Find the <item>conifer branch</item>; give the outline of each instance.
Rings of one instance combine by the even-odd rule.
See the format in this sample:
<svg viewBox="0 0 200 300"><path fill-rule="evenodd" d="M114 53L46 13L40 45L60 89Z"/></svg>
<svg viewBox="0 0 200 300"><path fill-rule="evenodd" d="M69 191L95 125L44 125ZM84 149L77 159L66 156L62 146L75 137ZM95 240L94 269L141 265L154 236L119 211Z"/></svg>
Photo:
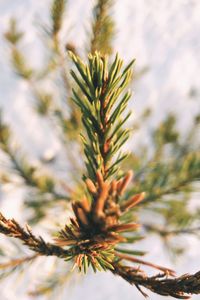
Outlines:
<svg viewBox="0 0 200 300"><path fill-rule="evenodd" d="M77 69L77 73L72 70L71 74L81 91L80 95L73 89L73 99L80 109L83 123L87 136L83 136L86 159L86 172L84 179L87 190L81 199L72 203L74 215L61 231L55 239L55 244L45 242L42 237L36 237L32 232L29 227L23 228L13 219L7 219L0 213L0 233L21 240L25 246L39 254L47 256L51 255L68 260L72 260L78 268L86 273L90 265L94 271L101 270L108 270L134 285L145 295L140 286L143 286L158 294L183 299L188 299L188 293L200 294L199 282L200 278L199 272L193 275L185 275L171 279L166 276L175 276L172 270L135 257L139 255L145 255L142 251L128 250L122 244L129 244L139 240L136 231L140 226L135 221L134 216L127 220L124 216L139 203L145 199L144 192L132 195L128 199L124 196L128 185L132 180L133 174L131 170L121 176L119 170L120 163L128 156L119 151L129 136L129 131L123 127L130 114L124 115L131 94L125 90L131 77L131 70L134 60L122 70L123 61L116 55L114 62L110 65L106 58L95 51L95 55L89 55L87 65L78 57L71 53L69 53ZM159 269L163 273L150 278L140 269L133 267L127 267L121 264L121 260Z"/></svg>
<svg viewBox="0 0 200 300"><path fill-rule="evenodd" d="M160 267L160 270L164 271L164 273L156 275L152 277L148 277L144 272L137 268L123 266L117 262L108 261L107 252L104 253L102 246L101 246L103 257L98 257L99 266L95 265L96 267L103 266L110 270L114 274L120 276L131 284L133 284L141 291L144 296L148 296L141 290L140 285L158 294L165 296L171 296L178 299L189 299L188 294L200 294L200 271L193 275L186 274L172 279L166 278L166 274L173 274L171 270ZM6 264L1 264L0 268L13 267L18 266L18 265L34 259L39 255L54 256L68 260L75 256L76 258L76 264L80 264L83 259L84 261L84 270L87 271L87 260L85 256L79 252L76 253L70 249L68 250L50 243L46 243L42 238L34 236L28 225L25 230L13 219L7 219L0 213L0 233L19 239L29 248L39 254L37 254L23 259L14 260ZM121 259L126 259L126 256L122 255L117 255ZM149 264L140 260L136 259L135 262ZM63 244L63 245L67 245L67 243ZM134 261L133 257L131 261Z"/></svg>
<svg viewBox="0 0 200 300"><path fill-rule="evenodd" d="M154 160L149 161L144 167L144 169L135 174L135 184L130 191L130 193L136 192L140 192L143 187L146 191L146 197L143 203L148 205L155 202L160 200L164 196L176 194L180 192L187 191L189 192L191 189L191 184L199 180L200 176L200 155L198 150L186 153L181 157L176 158L176 157L172 160L170 160L166 163L162 163L160 162L155 164Z"/></svg>
<svg viewBox="0 0 200 300"><path fill-rule="evenodd" d="M68 139L70 137L69 132L69 128L70 131L74 130L76 136L76 130L79 130L80 126L80 115L73 102L71 99L71 83L66 70L67 58L66 53L66 49L62 45L59 39L59 33L62 28L62 23L67 1L65 0L53 0L51 9L51 13L52 27L51 34L53 45L53 49L55 52L57 59L57 64L60 69L61 75L65 89L65 95L67 99L70 110L70 117L67 121L61 110L57 110L56 116L59 122L65 136L68 135L67 141L65 143L67 148ZM71 154L71 158L73 161L73 165L76 166L76 161ZM67 43L67 48L70 48L68 44Z"/></svg>
<svg viewBox="0 0 200 300"><path fill-rule="evenodd" d="M56 266L55 266L57 270L53 271L51 270L49 275L40 282L37 283L35 287L28 292L28 293L31 297L46 296L50 297L51 295L55 295L55 291L59 294L61 289L64 288L70 288L70 284L71 282L70 280L73 274L71 271L71 269L67 269L65 268L61 270L58 266L57 264Z"/></svg>
<svg viewBox="0 0 200 300"><path fill-rule="evenodd" d="M55 37L57 35L60 30L62 25L63 17L65 9L65 6L66 0L53 0L51 10L52 28L52 33Z"/></svg>
<svg viewBox="0 0 200 300"><path fill-rule="evenodd" d="M36 176L37 171L36 167L30 165L24 157L19 157L15 148L11 147L11 143L12 137L11 131L8 125L4 123L1 116L0 117L0 149L7 155L10 160L12 164L13 169L17 171L19 175L24 181L26 185L37 190L41 193L48 193L52 195L55 199L61 198L62 199L69 200L70 198L68 195L64 194L60 194L56 191L55 187L56 181L54 178L49 175L44 175Z"/></svg>
<svg viewBox="0 0 200 300"><path fill-rule="evenodd" d="M140 269L136 269L129 267L123 266L115 263L115 267L112 273L117 275L121 277L131 284L134 284L145 297L148 295L142 291L140 287L142 286L152 291L153 292L163 296L170 296L177 299L190 299L190 294L200 294L200 271L192 275L188 274L183 275L172 279L167 278L165 274L159 274L152 277L148 277L144 274L140 272Z"/></svg>
<svg viewBox="0 0 200 300"><path fill-rule="evenodd" d="M18 30L17 28L17 24L16 19L12 18L10 20L9 29L5 32L4 37L5 37L7 41L11 43L11 45L16 45L23 37L24 33Z"/></svg>
<svg viewBox="0 0 200 300"><path fill-rule="evenodd" d="M116 55L114 62L108 70L107 63L107 57L101 57L101 55L97 53L93 56L89 54L87 66L78 57L71 53L71 56L80 76L79 78L73 70L71 72L72 76L81 90L83 95L81 99L74 89L73 91L74 101L77 104L81 111L83 124L86 130L88 138L87 140L83 136L83 141L85 149L85 153L87 160L86 166L88 172L88 176L93 182L96 181L96 170L99 170L105 180L112 176L117 172L119 164L126 158L127 154L118 153L123 145L127 140L129 136L129 130L121 128L130 116L130 113L126 114L122 119L122 115L125 110L131 95L130 91L124 92L125 89L128 84L131 77L131 68L134 62L134 60L125 68L121 71L123 61ZM115 161L112 164L112 157L116 157Z"/></svg>
<svg viewBox="0 0 200 300"><path fill-rule="evenodd" d="M97 0L97 2L93 10L94 18L92 26L92 35L90 45L90 51L93 55L96 51L98 51L103 54L111 54L112 52L112 41L114 33L114 25L115 25L110 12L114 2L113 0Z"/></svg>
<svg viewBox="0 0 200 300"><path fill-rule="evenodd" d="M69 129L74 131L79 125L79 118L70 97L71 86L64 66L66 62L60 42L58 36L59 32L60 32L65 8L66 0L53 0L51 10L51 16L52 26L50 34L52 40L53 46L53 54L56 58L48 67L46 71L39 71L33 70L28 64L22 51L19 49L19 45L24 35L17 27L17 23L15 19L11 19L10 24L9 30L5 32L4 36L11 45L11 59L13 67L16 73L26 81L30 89L31 93L37 103L34 106L38 113L44 116L49 116L53 115L53 120L54 118L62 130L66 147L66 136L72 137L74 135L72 133L68 134ZM38 80L44 79L45 75L48 75L54 65L53 69L59 67L65 88L71 111L71 115L70 119L66 117L59 105L55 102L51 93L45 91L38 87ZM76 161L71 154L71 159L76 165ZM69 156L71 151L68 151Z"/></svg>
<svg viewBox="0 0 200 300"><path fill-rule="evenodd" d="M66 257L70 254L71 255L70 251L65 250L60 247L50 243L46 243L42 237L36 237L32 232L29 226L27 224L26 228L21 227L14 219L6 219L0 212L0 233L4 234L4 235L18 239L22 241L24 245L28 247L28 248L41 255L49 256Z"/></svg>
<svg viewBox="0 0 200 300"><path fill-rule="evenodd" d="M167 229L163 226L164 227L158 226L157 226L150 224L143 224L144 229L150 232L156 233L165 238L166 237L174 236L179 235L188 234L193 235L197 235L199 232L200 234L200 226L191 227L186 227L179 229Z"/></svg>
<svg viewBox="0 0 200 300"><path fill-rule="evenodd" d="M0 270L11 269L9 268L13 269L18 267L28 262L32 262L34 260L38 257L38 254L33 254L35 255L28 256L22 257L24 258L19 258L13 259L9 261L4 263L0 263Z"/></svg>
<svg viewBox="0 0 200 300"><path fill-rule="evenodd" d="M71 226L66 225L64 230L60 231L60 235L56 240L57 244L61 246L69 246L82 254L76 256L76 265L85 272L90 263L94 270L101 268L105 270L107 269L134 284L140 289L140 285L145 286L153 291L163 295L172 295L173 297L185 299L189 297L185 294L191 293L191 289L182 287L187 281L176 279L167 281L162 281L163 289L157 290L157 277L149 278L142 272L142 280L139 282L129 275L137 269L123 266L119 268L119 264L115 261L121 259L150 266L160 270L166 275L160 275L160 277L164 277L168 275L174 276L174 271L134 257L134 253L130 256L122 248L122 254L113 250L121 251L117 247L120 243L129 242L124 235L120 234L127 231L134 232L138 226L138 224L128 222L123 224L119 221L122 214L144 199L144 193L132 197L127 201L119 201L132 177L132 172L128 172L122 179L110 179L117 176L118 167L112 172L109 171L121 161L119 158L113 163L111 158L121 147L128 137L122 127L126 118L122 121L116 122L126 107L130 94L125 93L120 100L118 98L125 87L131 75L129 71L133 61L120 73L122 62L117 56L109 69L107 69L107 61L96 52L93 56L89 56L87 65L72 53L71 56L80 75L79 78L73 70L71 73L82 92L82 97L77 95L76 91L73 91L75 103L80 107L82 114L82 121L87 133L88 139L83 138L85 149L87 173L84 177L89 194L89 199L85 196L82 201L73 203L73 210L75 215L75 219L71 219ZM189 278L195 280L195 284L199 283L198 273ZM194 293L199 293L199 286L197 290L194 284L193 289ZM128 77L122 77L128 72ZM112 145L115 149L112 154ZM120 141L120 136L125 137ZM120 127L121 133L117 132ZM172 289L175 285L176 290Z"/></svg>
<svg viewBox="0 0 200 300"><path fill-rule="evenodd" d="M200 271L195 274L176 277L174 271L168 268L149 262L138 257L145 255L145 252L132 248L133 244L144 237L136 232L140 227L134 214L135 208L138 204L146 205L154 203L167 195L183 192L187 194L191 189L191 184L200 178L200 162L199 151L191 151L190 146L180 144L179 133L175 127L176 119L171 113L153 132L154 155L152 160L141 169L144 159L142 155L137 161L139 172L135 174L134 186L127 192L128 187L132 182L133 174L131 170L123 174L120 169L121 164L128 155L121 150L129 135L129 130L123 127L130 115L125 113L131 93L125 89L132 77L132 67L133 61L122 70L123 61L117 55L111 65L104 54L112 54L112 40L115 26L111 13L114 0L97 0L93 12L92 30L89 49L91 53L88 57L88 62L84 63L78 56L73 44L67 43L66 49L62 45L59 36L62 29L66 0L52 0L50 16L51 20L51 29L47 32L50 37L52 56L48 65L43 72L38 73L30 67L23 53L18 46L24 34L17 29L16 20L11 20L9 31L5 32L5 37L11 46L11 56L15 72L27 82L34 97L37 102L37 110L41 115L53 116L62 129L62 138L66 149L72 145L67 143L71 138L75 140L76 134L80 127L80 114L85 131L82 137L86 159L86 171L83 177L85 185L85 191L81 197L72 202L72 208L74 215L58 233L52 244L47 242L41 237L36 237L28 226L22 227L13 219L7 219L0 213L0 233L18 239L27 247L36 253L32 255L0 264L0 269L4 270L17 268L41 255L48 256L52 255L73 263L80 271L87 272L88 267L92 267L95 273L98 270L110 271L136 286L141 293L147 296L140 287L144 287L160 295L169 296L179 299L188 299L189 294L200 294ZM10 132L8 127L0 121L0 144L1 148L11 161L14 169L24 180L25 185L36 189L42 197L51 194L51 203L60 198L70 200L68 196L57 194L56 180L48 176L35 176L36 170L23 158L18 156L10 142ZM200 227L180 228L180 215L186 225L192 220L197 220L200 212L190 213L186 208L187 200L179 201L173 200L164 203L162 208L153 208L155 212L159 211L173 229L170 230L152 225L142 224L146 230L159 233L163 237L185 233L194 233ZM53 95L38 88L37 83L52 71L58 68L63 80L67 101L70 108L70 116L66 118L62 108L53 100ZM70 55L77 70L72 70L71 74L79 89L74 88L72 93L71 82L65 69L66 63L65 50L71 51ZM43 287L39 287L32 296L44 293L58 284L63 284L65 279L60 276L58 281L54 278ZM170 145L173 150L173 160L170 164L160 163L155 166L154 161L162 161L165 156L165 145ZM125 266L130 263L135 265L151 267L163 273L149 278L141 267ZM76 160L72 154L70 158L73 170L75 170ZM47 201L43 197L37 206L46 205ZM190 145L194 131L192 131L187 142ZM195 119L195 129L199 121L199 114ZM77 110L74 103L78 106Z"/></svg>

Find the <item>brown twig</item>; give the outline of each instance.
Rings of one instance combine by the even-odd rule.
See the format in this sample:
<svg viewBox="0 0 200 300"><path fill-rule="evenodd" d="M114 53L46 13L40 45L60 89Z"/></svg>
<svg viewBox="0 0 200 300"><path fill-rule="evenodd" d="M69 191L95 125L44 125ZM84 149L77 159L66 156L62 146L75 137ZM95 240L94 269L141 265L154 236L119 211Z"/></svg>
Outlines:
<svg viewBox="0 0 200 300"><path fill-rule="evenodd" d="M130 283L136 285L136 287L142 286L150 290L155 293L165 296L170 296L179 299L190 299L190 294L200 294L200 271L192 275L186 274L172 279L166 278L166 274L159 274L152 277L148 277L141 273L140 270L136 271L135 268L126 267L119 264L114 264L114 270L111 270L112 273L121 277Z"/></svg>
<svg viewBox="0 0 200 300"><path fill-rule="evenodd" d="M50 256L65 257L69 255L69 251L65 250L60 247L50 243L45 242L43 238L39 236L40 237L36 237L31 231L31 230L27 224L26 229L25 229L18 224L14 219L6 219L0 212L0 233L4 234L4 235L16 238L22 241L24 245L25 245L30 249L41 255Z"/></svg>

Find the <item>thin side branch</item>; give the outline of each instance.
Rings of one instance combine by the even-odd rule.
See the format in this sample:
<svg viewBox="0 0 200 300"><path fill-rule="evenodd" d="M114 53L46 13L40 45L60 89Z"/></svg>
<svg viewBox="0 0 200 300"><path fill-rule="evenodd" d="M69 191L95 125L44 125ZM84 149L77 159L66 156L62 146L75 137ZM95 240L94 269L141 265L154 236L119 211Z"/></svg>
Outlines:
<svg viewBox="0 0 200 300"><path fill-rule="evenodd" d="M0 263L0 270L4 270L10 268L15 268L25 263L30 262L37 258L38 256L38 254L35 254L30 256L26 256L22 258L12 259L9 261L4 263Z"/></svg>

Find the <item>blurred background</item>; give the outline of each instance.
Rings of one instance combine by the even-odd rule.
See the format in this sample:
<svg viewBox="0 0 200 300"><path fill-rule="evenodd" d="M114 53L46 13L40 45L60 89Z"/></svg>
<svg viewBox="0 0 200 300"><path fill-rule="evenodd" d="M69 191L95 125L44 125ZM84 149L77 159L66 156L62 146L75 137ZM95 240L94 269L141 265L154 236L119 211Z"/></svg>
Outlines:
<svg viewBox="0 0 200 300"><path fill-rule="evenodd" d="M124 168L131 167L136 171L136 191L145 190L152 196L147 205L139 211L139 217L144 225L143 232L146 238L137 244L137 248L147 251L148 260L173 268L180 274L197 272L200 266L199 245L199 224L200 208L199 201L200 155L199 151L200 139L199 129L200 117L200 2L196 0L148 0L109 1L103 21L108 23L103 35L103 43L96 46L111 55L116 52L127 62L136 57L135 72L132 85L133 95L130 106L133 112L129 125L132 129L132 135L126 147L132 152ZM66 200L70 188L76 190L77 196L81 191L80 180L83 161L80 151L80 124L70 100L70 89L71 83L69 73L71 63L67 56L67 50L71 50L84 58L95 48L95 36L102 38L102 33L95 30L95 23L98 19L98 1L68 0L62 16L62 26L53 19L52 6L53 1L15 0L0 0L0 104L1 112L0 141L1 145L0 162L0 209L8 217L13 217L22 222L30 222L35 232L48 237L65 222L69 212L69 205ZM142 295L134 288L122 280L108 273L89 274L84 277L79 274L72 275L64 263L52 258L38 258L36 262L30 263L24 267L3 270L0 277L1 299L67 299L77 300L84 296L89 300L120 299L143 299ZM21 244L1 236L0 251L2 262L29 253ZM147 292L152 300L163 297ZM5 126L9 127L5 137L2 133ZM153 274L152 270L147 269L148 274ZM163 232L167 227L170 232Z"/></svg>

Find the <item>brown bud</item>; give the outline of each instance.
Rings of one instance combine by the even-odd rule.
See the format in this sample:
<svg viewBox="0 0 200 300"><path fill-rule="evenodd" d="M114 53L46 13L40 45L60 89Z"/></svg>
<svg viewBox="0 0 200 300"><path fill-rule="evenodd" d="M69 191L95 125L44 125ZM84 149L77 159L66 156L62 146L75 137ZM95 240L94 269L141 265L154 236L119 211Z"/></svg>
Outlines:
<svg viewBox="0 0 200 300"><path fill-rule="evenodd" d="M102 174L100 170L97 170L96 175L97 182L99 186L100 190L103 186L104 182Z"/></svg>
<svg viewBox="0 0 200 300"><path fill-rule="evenodd" d="M85 181L86 185L88 189L92 194L96 194L97 192L97 190L94 184L91 179L87 178Z"/></svg>
<svg viewBox="0 0 200 300"><path fill-rule="evenodd" d="M108 139L104 145L103 150L105 154L109 151L110 146L110 142Z"/></svg>
<svg viewBox="0 0 200 300"><path fill-rule="evenodd" d="M115 195L117 190L117 181L115 180L114 179L111 183L110 193L111 195Z"/></svg>
<svg viewBox="0 0 200 300"><path fill-rule="evenodd" d="M98 197L96 200L95 206L94 208L94 212L96 216L102 218L100 217L104 216L104 212L103 211L106 200L108 196L109 188L109 184L105 182L101 182L101 185Z"/></svg>
<svg viewBox="0 0 200 300"><path fill-rule="evenodd" d="M133 207L143 200L145 196L145 192L142 192L142 193L134 195L134 196L124 203L122 203L120 209L121 207L121 211L126 211L131 208Z"/></svg>
<svg viewBox="0 0 200 300"><path fill-rule="evenodd" d="M83 225L88 225L88 219L86 215L86 213L83 209L83 208L80 207L78 202L76 203L72 203L72 207L78 222L80 226Z"/></svg>
<svg viewBox="0 0 200 300"><path fill-rule="evenodd" d="M73 54L77 55L77 53L75 45L71 43L67 43L65 46L65 47L67 51L71 51Z"/></svg>
<svg viewBox="0 0 200 300"><path fill-rule="evenodd" d="M85 195L82 199L82 201L80 203L82 207L85 211L86 212L90 212L90 204L87 198L86 197Z"/></svg>
<svg viewBox="0 0 200 300"><path fill-rule="evenodd" d="M118 194L121 188L121 184L122 186L123 180L121 179L117 181L117 190Z"/></svg>
<svg viewBox="0 0 200 300"><path fill-rule="evenodd" d="M118 188L118 193L120 197L122 194L123 194L131 180L133 178L133 174L132 170L129 170L120 184Z"/></svg>

